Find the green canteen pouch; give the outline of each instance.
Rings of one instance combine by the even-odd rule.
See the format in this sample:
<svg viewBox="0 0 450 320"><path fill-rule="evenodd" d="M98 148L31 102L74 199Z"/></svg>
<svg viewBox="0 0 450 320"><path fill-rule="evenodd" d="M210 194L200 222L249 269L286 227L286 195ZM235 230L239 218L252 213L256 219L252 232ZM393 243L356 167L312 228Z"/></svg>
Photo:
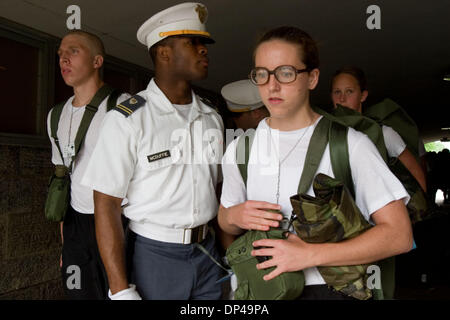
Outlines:
<svg viewBox="0 0 450 320"><path fill-rule="evenodd" d="M47 219L55 222L59 222L63 221L70 201L70 176L69 171L67 167L63 165L56 165L54 174L51 176L49 181L47 198L45 204L45 215Z"/></svg>
<svg viewBox="0 0 450 320"><path fill-rule="evenodd" d="M262 239L285 239L285 230L276 228L272 228L268 231L262 231L250 230L235 240L227 250L226 254L228 262L237 278L238 286L234 298L237 300L293 300L299 297L303 290L305 282L303 271L290 272L286 272L267 282L262 278L267 274L273 271L275 267L262 270L255 268L258 263L258 259L250 254L253 249L253 242Z"/></svg>

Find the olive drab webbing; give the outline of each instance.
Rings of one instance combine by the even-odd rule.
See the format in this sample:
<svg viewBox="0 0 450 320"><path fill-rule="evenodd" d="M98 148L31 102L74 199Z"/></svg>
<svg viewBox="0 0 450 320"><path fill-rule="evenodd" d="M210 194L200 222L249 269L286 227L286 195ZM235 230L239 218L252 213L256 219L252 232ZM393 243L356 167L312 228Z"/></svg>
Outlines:
<svg viewBox="0 0 450 320"><path fill-rule="evenodd" d="M394 129L403 139L409 149L418 160L419 156L419 152L418 149L420 138L418 127L414 121L400 105L388 98L387 98L382 101L363 110L363 115L376 121L381 125L385 125Z"/></svg>
<svg viewBox="0 0 450 320"><path fill-rule="evenodd" d="M313 199L324 206L319 211L328 215L328 228L313 231L318 234L322 232L327 233L321 236L322 240L326 238L340 241L349 237L353 237L363 232L370 226L360 212L353 200L354 194L348 155L347 136L348 127L333 116L318 108L313 109L323 115L311 137L297 194L290 199L294 209L292 221L296 230L307 230L299 228L302 224L297 217L298 212L302 218L317 218L317 207L305 216L304 206L300 205L303 199L308 199L310 205ZM367 299L372 296L376 299L384 299L383 289L379 288L368 290L366 282L366 273L367 265L353 266L319 267L319 271L328 285L339 291L358 299ZM238 165L245 184L247 180L248 161L254 135L254 130L238 138L236 150L237 159L245 153L243 165ZM330 155L332 167L336 180L321 174L315 177L319 164L328 142L330 146ZM382 133L371 123L367 124L371 129L372 141L382 146ZM314 181L313 188L318 198L310 197L305 194ZM308 242L307 232L300 231L300 238ZM335 233L340 225L340 238ZM382 275L382 286L390 287L390 284L384 284ZM381 268L389 275L392 271ZM238 274L238 291L240 282ZM392 279L390 276L383 279ZM328 193L328 197L323 196Z"/></svg>
<svg viewBox="0 0 450 320"><path fill-rule="evenodd" d="M342 123L366 134L370 137L371 133L368 127L360 124L365 123L374 122L382 134L382 125L386 125L392 127L402 138L405 142L408 148L418 161L418 151L419 140L418 129L414 122L399 105L389 99L386 99L381 102L368 108L362 115L357 111L338 105L333 113ZM428 213L428 198L418 182L402 163L396 158L388 158L385 144L383 139L383 144L377 147L391 171L400 180L410 196L410 201L406 204L410 219L413 224L424 219ZM411 135L407 134L411 131Z"/></svg>
<svg viewBox="0 0 450 320"><path fill-rule="evenodd" d="M70 176L74 160L80 149L90 124L102 101L110 94L107 104L107 110L111 109L115 103L120 93L116 90L105 84L99 89L86 107L75 138L75 151L68 168L64 165L55 165L55 171L49 179L47 196L45 204L45 215L47 219L57 222L63 221L70 201ZM56 105L52 110L50 121L51 136L54 140L57 147L63 164L64 160L57 133L59 122L63 107L67 100Z"/></svg>

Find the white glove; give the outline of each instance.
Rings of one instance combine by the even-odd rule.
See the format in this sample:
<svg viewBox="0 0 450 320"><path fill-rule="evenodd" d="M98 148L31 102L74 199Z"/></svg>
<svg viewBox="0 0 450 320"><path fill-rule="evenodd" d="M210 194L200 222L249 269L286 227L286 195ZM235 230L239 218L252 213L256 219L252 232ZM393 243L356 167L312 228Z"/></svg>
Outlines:
<svg viewBox="0 0 450 320"><path fill-rule="evenodd" d="M111 300L142 300L142 299L139 294L136 290L136 286L134 284L130 284L128 289L125 289L118 292L112 295L110 290L108 290L108 295Z"/></svg>

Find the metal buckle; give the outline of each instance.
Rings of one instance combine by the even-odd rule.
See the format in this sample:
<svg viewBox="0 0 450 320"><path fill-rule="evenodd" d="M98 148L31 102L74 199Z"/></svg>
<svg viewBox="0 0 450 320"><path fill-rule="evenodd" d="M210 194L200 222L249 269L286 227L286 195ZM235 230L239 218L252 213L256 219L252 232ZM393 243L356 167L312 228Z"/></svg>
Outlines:
<svg viewBox="0 0 450 320"><path fill-rule="evenodd" d="M208 230L204 227L207 225L201 225L195 228L188 228L184 229L183 236L183 244L199 243L203 240L206 234L206 230Z"/></svg>

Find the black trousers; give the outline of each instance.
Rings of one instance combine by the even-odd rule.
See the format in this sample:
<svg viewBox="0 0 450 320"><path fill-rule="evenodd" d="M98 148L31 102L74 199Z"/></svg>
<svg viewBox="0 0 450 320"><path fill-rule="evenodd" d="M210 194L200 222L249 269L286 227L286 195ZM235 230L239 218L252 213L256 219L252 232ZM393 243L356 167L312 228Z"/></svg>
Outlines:
<svg viewBox="0 0 450 320"><path fill-rule="evenodd" d="M305 286L301 296L297 299L302 300L349 300L358 301L357 299L346 295L326 286L328 285L308 285L310 286Z"/></svg>
<svg viewBox="0 0 450 320"><path fill-rule="evenodd" d="M95 233L94 214L83 214L76 211L69 205L63 225L63 232L62 265L61 272L64 291L67 299L74 300L103 300L107 299L108 285L106 274L98 249Z"/></svg>

